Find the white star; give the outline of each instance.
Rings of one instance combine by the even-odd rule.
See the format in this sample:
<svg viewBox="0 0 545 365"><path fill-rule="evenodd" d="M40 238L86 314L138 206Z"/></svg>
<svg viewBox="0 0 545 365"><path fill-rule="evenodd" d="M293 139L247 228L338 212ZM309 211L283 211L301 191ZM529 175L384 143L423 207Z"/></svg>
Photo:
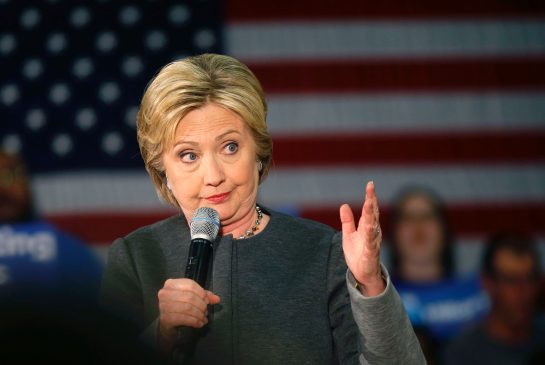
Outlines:
<svg viewBox="0 0 545 365"><path fill-rule="evenodd" d="M27 113L26 118L26 124L29 129L33 131L37 131L43 127L45 125L46 121L46 116L42 109L32 109Z"/></svg>
<svg viewBox="0 0 545 365"><path fill-rule="evenodd" d="M23 66L23 70L22 71L24 76L29 79L34 79L41 75L42 71L43 71L43 67L42 63L40 59L37 59L33 58L35 59L30 59L25 62Z"/></svg>
<svg viewBox="0 0 545 365"><path fill-rule="evenodd" d="M195 45L201 49L208 49L214 45L216 41L216 38L214 34L211 30L207 29L201 29L195 33L194 40Z"/></svg>
<svg viewBox="0 0 545 365"><path fill-rule="evenodd" d="M126 6L121 9L121 10L119 14L119 18L120 22L126 26L130 26L138 22L140 18L140 12L136 6Z"/></svg>
<svg viewBox="0 0 545 365"><path fill-rule="evenodd" d="M89 23L91 15L88 9L84 7L76 7L72 12L70 16L70 21L73 26L77 28L79 28L83 27Z"/></svg>
<svg viewBox="0 0 545 365"><path fill-rule="evenodd" d="M163 32L158 30L153 30L148 33L145 40L147 48L153 51L157 51L165 46L167 42L167 38Z"/></svg>
<svg viewBox="0 0 545 365"><path fill-rule="evenodd" d="M89 129L95 125L96 121L96 115L94 110L90 108L83 108L78 111L76 115L76 124L80 129L85 131Z"/></svg>
<svg viewBox="0 0 545 365"><path fill-rule="evenodd" d="M63 134L59 134L54 137L52 144L52 148L53 150L57 155L62 157L68 154L73 148L73 142L71 138L68 134L64 133Z"/></svg>
<svg viewBox="0 0 545 365"><path fill-rule="evenodd" d="M110 155L113 155L119 152L123 147L123 140L118 132L110 132L105 134L102 140L102 147L104 151Z"/></svg>
<svg viewBox="0 0 545 365"><path fill-rule="evenodd" d="M17 46L17 42L15 36L11 34L7 33L5 34L0 35L0 53L1 53L5 55L11 53L16 47Z"/></svg>
<svg viewBox="0 0 545 365"><path fill-rule="evenodd" d="M21 140L19 136L15 134L12 134L5 136L2 142L2 146L5 151L12 154L17 154L21 152L22 146Z"/></svg>
<svg viewBox="0 0 545 365"><path fill-rule="evenodd" d="M101 85L99 89L99 97L103 102L107 103L111 103L116 100L119 96L120 93L118 85L114 82L106 82Z"/></svg>
<svg viewBox="0 0 545 365"><path fill-rule="evenodd" d="M66 37L63 33L54 33L49 36L47 43L47 46L48 50L52 53L58 53L64 50L67 42Z"/></svg>
<svg viewBox="0 0 545 365"><path fill-rule="evenodd" d="M59 105L65 103L70 97L70 91L68 87L65 83L55 83L51 88L49 93L49 97L52 102Z"/></svg>
<svg viewBox="0 0 545 365"><path fill-rule="evenodd" d="M136 76L143 71L143 64L141 59L137 56L129 56L123 61L122 68L123 71L127 76L132 77Z"/></svg>
<svg viewBox="0 0 545 365"><path fill-rule="evenodd" d="M131 106L126 110L125 115L125 123L131 127L136 128L137 117L138 111L139 110L138 106Z"/></svg>
<svg viewBox="0 0 545 365"><path fill-rule="evenodd" d="M105 31L107 32L103 32L99 35L98 36L96 40L96 45L99 50L103 52L108 52L110 51L117 46L118 40L117 42L117 38L114 33L110 31Z"/></svg>
<svg viewBox="0 0 545 365"><path fill-rule="evenodd" d="M14 104L19 98L20 94L19 89L16 85L12 84L6 84L0 91L0 100L2 100L3 104L7 106Z"/></svg>
<svg viewBox="0 0 545 365"><path fill-rule="evenodd" d="M73 72L75 76L81 79L85 78L90 75L93 71L94 67L92 62L90 58L86 57L82 58L80 58L74 62L73 68Z"/></svg>
<svg viewBox="0 0 545 365"><path fill-rule="evenodd" d="M183 5L175 5L170 8L169 15L169 19L173 24L177 25L181 25L187 22L190 18L190 12L187 6Z"/></svg>
<svg viewBox="0 0 545 365"><path fill-rule="evenodd" d="M34 27L39 23L41 16L39 12L36 8L26 8L21 15L20 20L21 25L25 28L29 29Z"/></svg>

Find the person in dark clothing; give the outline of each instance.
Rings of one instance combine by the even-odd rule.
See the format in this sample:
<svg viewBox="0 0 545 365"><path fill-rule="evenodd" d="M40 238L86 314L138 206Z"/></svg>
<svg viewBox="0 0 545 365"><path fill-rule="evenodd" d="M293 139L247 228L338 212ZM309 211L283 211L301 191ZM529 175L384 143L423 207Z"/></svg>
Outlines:
<svg viewBox="0 0 545 365"><path fill-rule="evenodd" d="M366 185L361 218L357 223L349 206L345 204L340 207L339 217L342 224L342 234L325 225L275 212L258 204L258 188L266 176L272 161L272 142L266 124L266 100L259 82L247 67L232 57L214 54L206 54L179 60L164 67L146 88L138 114L137 133L142 156L157 191L162 198L180 210L180 214L140 229L114 242L110 250L103 281L102 300L104 306L136 322L142 330L142 335L175 361L198 364L412 364L421 364L425 361L415 335L386 269L380 262L381 233L378 204L373 182ZM206 286L182 276L182 266L186 262L190 236L188 224L197 210L203 207L212 208L218 212L220 234L215 241L211 277ZM179 342L180 327L198 335L196 341Z"/></svg>
<svg viewBox="0 0 545 365"><path fill-rule="evenodd" d="M449 344L444 353L444 364L498 364L513 365L528 364L537 359L545 348L545 328L542 315L536 310L539 293L540 259L534 243L524 236L509 234L496 236L488 242L482 264L482 280L491 302L491 311L484 320L455 339Z"/></svg>

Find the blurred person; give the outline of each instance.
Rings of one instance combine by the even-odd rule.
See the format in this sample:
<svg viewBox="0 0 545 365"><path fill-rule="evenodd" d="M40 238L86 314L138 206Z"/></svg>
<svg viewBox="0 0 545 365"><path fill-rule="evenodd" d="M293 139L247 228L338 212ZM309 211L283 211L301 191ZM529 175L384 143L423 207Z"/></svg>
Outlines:
<svg viewBox="0 0 545 365"><path fill-rule="evenodd" d="M543 314L538 312L537 305L540 287L540 259L534 243L524 236L509 234L503 234L492 238L488 243L482 260L482 279L483 285L491 300L491 310L485 319L452 341L444 352L444 361L445 365L456 364L530 364L542 359L545 346L545 328L543 320Z"/></svg>
<svg viewBox="0 0 545 365"><path fill-rule="evenodd" d="M404 188L398 195L393 204L391 231L391 268L393 278L401 282L420 283L434 283L453 276L453 256L452 237L443 202L432 190L422 187L415 187Z"/></svg>
<svg viewBox="0 0 545 365"><path fill-rule="evenodd" d="M411 186L402 190L394 201L389 235L391 251L391 273L412 323L424 348L429 350L427 354L428 362L433 363L436 359L436 346L456 334L464 327L478 320L485 314L488 307L488 300L482 290L477 276L458 277L455 273L455 267L453 257L453 237L449 224L444 203L431 189L420 186Z"/></svg>
<svg viewBox="0 0 545 365"><path fill-rule="evenodd" d="M257 204L259 186L267 175L272 158L272 143L266 124L267 105L260 83L246 66L232 57L214 54L204 54L176 61L165 66L149 84L143 96L138 116L137 135L144 162L159 195L179 210L179 214L136 231L115 241L111 246L103 280L102 301L105 307L135 322L141 329L143 336L177 362L205 364L353 364L361 363L392 364L422 364L424 360L417 340L395 289L380 259L381 235L378 204L373 182L367 184L361 219L357 223L349 206L340 206L342 233L322 224L276 212ZM183 277L183 265L188 262L188 252L191 239L189 225L195 211L202 207L212 208L218 212L220 236L214 242L212 270L207 285ZM180 327L182 335L192 333L196 341L180 341Z"/></svg>
<svg viewBox="0 0 545 365"><path fill-rule="evenodd" d="M67 300L90 304L96 302L102 267L95 254L77 239L65 234L38 217L34 210L28 170L20 157L0 150L0 300L40 302L62 302Z"/></svg>
<svg viewBox="0 0 545 365"><path fill-rule="evenodd" d="M14 223L34 220L34 214L26 167L20 157L12 155L0 150L0 222L5 223Z"/></svg>

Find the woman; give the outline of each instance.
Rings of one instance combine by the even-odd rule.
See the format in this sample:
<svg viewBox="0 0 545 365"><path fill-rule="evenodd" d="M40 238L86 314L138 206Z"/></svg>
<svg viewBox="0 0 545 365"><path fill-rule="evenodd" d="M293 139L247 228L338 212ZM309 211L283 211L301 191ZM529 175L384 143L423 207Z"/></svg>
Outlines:
<svg viewBox="0 0 545 365"><path fill-rule="evenodd" d="M111 248L103 282L102 303L140 326L144 337L179 362L214 364L322 364L341 363L420 364L425 361L399 298L379 260L381 237L378 207L373 183L367 185L362 217L356 226L351 209L346 205L341 206L342 235L321 224L284 215L257 205L258 186L267 177L272 157L272 143L266 127L266 102L259 82L247 67L231 57L207 54L168 64L150 83L144 95L138 117L138 140L145 164L160 197L181 210L181 214L136 231L114 242ZM188 279L182 278L190 240L188 224L196 209L207 205L218 211L221 223L221 235L215 243L212 275L206 289ZM177 342L177 328L198 328L196 339L189 348Z"/></svg>
<svg viewBox="0 0 545 365"><path fill-rule="evenodd" d="M400 192L394 202L390 237L392 258L391 274L426 355L429 364L436 363L439 345L458 333L464 327L482 317L488 309L488 301L480 286L479 278L474 275L459 277L455 275L453 261L453 240L444 204L435 193L426 187L412 186Z"/></svg>
<svg viewBox="0 0 545 365"><path fill-rule="evenodd" d="M453 266L452 237L446 214L446 209L440 198L433 192L427 188L414 186L407 188L400 192L393 205L391 232L392 264L391 275L397 280L404 282L428 284L450 278L453 273Z"/></svg>

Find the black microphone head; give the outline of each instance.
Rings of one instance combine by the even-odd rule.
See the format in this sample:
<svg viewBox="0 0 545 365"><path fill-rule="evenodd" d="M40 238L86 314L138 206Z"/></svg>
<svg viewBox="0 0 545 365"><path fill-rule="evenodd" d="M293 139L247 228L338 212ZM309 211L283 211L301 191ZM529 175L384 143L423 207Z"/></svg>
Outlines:
<svg viewBox="0 0 545 365"><path fill-rule="evenodd" d="M211 242L215 241L219 231L220 225L220 221L218 212L215 209L207 207L201 207L196 210L193 217L191 221L190 227L191 239L200 238L205 239Z"/></svg>

